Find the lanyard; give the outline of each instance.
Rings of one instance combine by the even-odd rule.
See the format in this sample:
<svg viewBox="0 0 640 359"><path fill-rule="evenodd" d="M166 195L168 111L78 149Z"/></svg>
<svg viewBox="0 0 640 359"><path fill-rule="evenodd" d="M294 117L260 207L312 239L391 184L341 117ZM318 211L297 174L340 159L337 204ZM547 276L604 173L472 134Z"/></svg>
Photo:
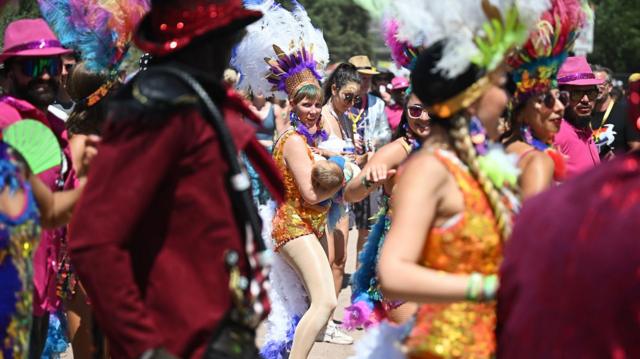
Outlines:
<svg viewBox="0 0 640 359"><path fill-rule="evenodd" d="M600 126L595 130L598 130L604 126L610 115L612 110L615 103L615 100L612 100L609 104L601 122ZM591 124L590 122L590 126L591 128ZM590 129L594 130L593 128Z"/></svg>

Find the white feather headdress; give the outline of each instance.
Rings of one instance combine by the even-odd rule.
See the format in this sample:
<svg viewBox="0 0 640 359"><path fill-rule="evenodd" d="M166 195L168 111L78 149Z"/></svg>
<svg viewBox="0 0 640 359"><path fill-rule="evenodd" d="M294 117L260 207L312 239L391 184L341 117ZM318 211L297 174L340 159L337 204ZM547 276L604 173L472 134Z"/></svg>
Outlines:
<svg viewBox="0 0 640 359"><path fill-rule="evenodd" d="M502 62L510 50L526 41L530 30L534 28L541 14L551 6L549 0L450 0L446 1L426 0L356 0L360 5L369 10L374 16L380 13L379 9L372 11L374 7L384 6L384 14L399 21L397 39L402 42L407 42L427 49L436 42L444 41L444 48L442 57L435 68L448 78L454 78L464 72L472 63L486 70L493 70Z"/></svg>
<svg viewBox="0 0 640 359"><path fill-rule="evenodd" d="M310 72L319 81L329 60L329 51L321 31L314 28L304 8L298 3L294 1L294 10L290 12L272 0L268 0L260 4L247 7L262 11L264 15L261 20L247 27L247 34L235 50L230 64L241 73L241 79L238 87L244 90L251 89L254 94L268 96L273 94L280 98L287 98L287 80L291 81L294 75L305 72L308 76ZM265 63L265 57L270 61Z"/></svg>

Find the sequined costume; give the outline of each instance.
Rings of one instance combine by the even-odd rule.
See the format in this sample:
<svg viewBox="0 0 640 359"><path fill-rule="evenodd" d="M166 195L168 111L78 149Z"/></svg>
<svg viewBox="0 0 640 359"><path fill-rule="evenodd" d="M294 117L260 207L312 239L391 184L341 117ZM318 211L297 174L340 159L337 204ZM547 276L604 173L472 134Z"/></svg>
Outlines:
<svg viewBox="0 0 640 359"><path fill-rule="evenodd" d="M19 164L12 156L11 151L7 145L0 141L0 184L3 189L8 188L12 191L22 190L25 195L25 201L23 209L19 215L12 217L5 214L0 214L0 285L2 289L0 293L0 358L4 359L15 358L28 358L29 335L31 327L33 304L33 254L40 238L39 217L37 206L31 192L29 185L21 180L18 168Z"/></svg>
<svg viewBox="0 0 640 359"><path fill-rule="evenodd" d="M502 257L501 237L489 202L479 185L459 159L452 154L442 150L437 150L433 153L446 167L455 179L464 197L465 209L459 221L447 228L431 228L424 247L421 264L427 267L445 272L467 274L474 272L485 274L496 274ZM445 304L425 304L419 309L415 325L406 342L409 352L408 358L490 358L495 352L496 347L494 333L496 320L495 309L495 302L485 303L457 302Z"/></svg>
<svg viewBox="0 0 640 359"><path fill-rule="evenodd" d="M277 208L276 214L273 220L273 229L272 236L275 242L275 249L276 251L290 240L310 234L314 234L319 238L323 235L327 214L329 208L320 210L306 206L298 188L292 173L286 164L283 153L284 145L291 136L302 136L293 130L289 130L283 134L275 146L273 153L273 157L277 166L284 178L285 192L285 202ZM315 162L311 149L307 146L307 152L310 160Z"/></svg>

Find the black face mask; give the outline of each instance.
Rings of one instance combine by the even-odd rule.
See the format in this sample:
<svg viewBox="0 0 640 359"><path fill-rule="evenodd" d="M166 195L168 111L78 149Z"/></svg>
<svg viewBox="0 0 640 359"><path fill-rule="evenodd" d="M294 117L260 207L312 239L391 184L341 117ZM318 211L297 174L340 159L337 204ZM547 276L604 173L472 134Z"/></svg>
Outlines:
<svg viewBox="0 0 640 359"><path fill-rule="evenodd" d="M22 87L14 80L14 88L16 97L27 101L39 108L45 108L55 101L58 92L59 86L58 82L53 78L49 80L43 80L39 78L32 78L26 86ZM38 88L45 85L46 89L45 91L39 91Z"/></svg>
<svg viewBox="0 0 640 359"><path fill-rule="evenodd" d="M575 127L580 129L584 129L588 127L590 123L592 117L591 115L585 116L579 116L574 110L571 106L566 106L565 111L564 118Z"/></svg>

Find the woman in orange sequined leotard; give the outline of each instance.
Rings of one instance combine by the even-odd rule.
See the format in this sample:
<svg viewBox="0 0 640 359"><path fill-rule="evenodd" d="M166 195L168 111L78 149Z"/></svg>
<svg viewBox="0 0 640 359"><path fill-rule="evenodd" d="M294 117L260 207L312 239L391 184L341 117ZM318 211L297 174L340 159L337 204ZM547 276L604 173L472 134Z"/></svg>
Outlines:
<svg viewBox="0 0 640 359"><path fill-rule="evenodd" d="M479 144L469 136L469 122L472 115L486 128L488 136L496 132L499 117L507 102L507 95L499 86L504 78L504 72L497 71L484 77L482 70L472 66L462 77L444 80L438 72L431 71L441 56L442 45L435 45L420 55L412 75L414 92L426 106L432 119L431 133L420 151L414 155L401 170L393 196L392 224L383 247L378 268L382 291L388 299L399 299L421 303L413 328L404 342L408 358L491 358L495 352L495 293L497 289L497 273L502 257L502 241L510 229L510 214L497 190L481 169L478 159ZM452 81L455 86L442 86L443 81ZM463 101L448 101L459 96L465 97ZM447 111L442 111L441 103L447 104ZM477 91L465 91L473 87Z"/></svg>
<svg viewBox="0 0 640 359"><path fill-rule="evenodd" d="M304 125L306 132L291 128L284 132L275 144L273 155L277 165L283 174L285 186L285 201L277 209L273 222L273 236L276 250L297 273L304 284L310 303L309 307L296 326L289 357L295 359L307 357L319 332L326 326L337 304L332 274L327 257L319 241L324 231L329 208L320 203L334 196L335 192L325 193L317 193L312 186L311 173L314 160L309 143L320 129L319 122L322 105L322 91L317 83L306 84L290 95L292 117Z"/></svg>

